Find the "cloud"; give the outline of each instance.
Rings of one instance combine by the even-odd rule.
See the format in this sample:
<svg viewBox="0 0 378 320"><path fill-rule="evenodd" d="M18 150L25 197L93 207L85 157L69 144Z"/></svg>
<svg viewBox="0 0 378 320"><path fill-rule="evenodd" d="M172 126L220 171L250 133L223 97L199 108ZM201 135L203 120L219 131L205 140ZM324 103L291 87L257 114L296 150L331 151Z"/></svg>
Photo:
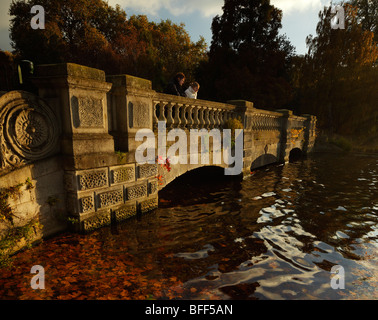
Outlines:
<svg viewBox="0 0 378 320"><path fill-rule="evenodd" d="M305 12L311 10L319 10L325 5L330 4L330 0L271 0L271 4L272 4L277 7L277 8L282 9L284 14L288 14L296 12Z"/></svg>
<svg viewBox="0 0 378 320"><path fill-rule="evenodd" d="M8 13L11 1L11 0L5 0L0 1L0 29L8 29L9 27L10 18L11 18Z"/></svg>
<svg viewBox="0 0 378 320"><path fill-rule="evenodd" d="M108 3L113 6L119 4L127 13L127 9L131 9L142 14L147 14L157 16L159 10L165 10L172 14L172 15L177 16L199 12L203 17L208 18L222 13L223 0L188 0L190 1L182 0L153 0L155 1L147 0L109 0Z"/></svg>

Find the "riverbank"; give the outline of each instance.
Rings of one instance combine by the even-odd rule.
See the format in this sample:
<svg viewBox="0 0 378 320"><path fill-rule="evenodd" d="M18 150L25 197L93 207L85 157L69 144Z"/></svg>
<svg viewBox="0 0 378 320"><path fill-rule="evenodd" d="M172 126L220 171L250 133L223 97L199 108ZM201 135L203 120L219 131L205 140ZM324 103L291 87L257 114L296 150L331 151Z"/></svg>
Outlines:
<svg viewBox="0 0 378 320"><path fill-rule="evenodd" d="M378 135L362 136L351 136L323 133L318 136L315 145L313 152L318 152L343 153L357 153L374 154L378 154Z"/></svg>

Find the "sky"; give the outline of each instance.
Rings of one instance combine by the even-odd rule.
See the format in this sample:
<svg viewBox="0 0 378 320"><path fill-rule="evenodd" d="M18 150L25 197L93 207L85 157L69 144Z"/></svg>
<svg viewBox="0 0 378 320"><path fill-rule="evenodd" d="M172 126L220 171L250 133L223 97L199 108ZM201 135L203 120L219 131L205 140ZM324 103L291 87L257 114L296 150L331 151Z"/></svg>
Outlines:
<svg viewBox="0 0 378 320"><path fill-rule="evenodd" d="M212 20L214 16L222 14L222 7L225 0L108 0L108 3L114 7L117 3L126 11L127 17L136 14L146 14L149 20L158 22L168 19L177 24L184 23L186 29L194 42L198 41L201 35L205 38L207 44L210 46L212 36L211 27ZM318 12L324 8L322 7L331 5L331 0L271 0L271 4L283 10L283 16L281 33L287 36L296 49L297 54L304 54L307 52L305 40L309 34L315 35L316 26L318 22ZM12 0L0 0L0 49L11 51L12 49L9 37L9 21L11 17L8 14L9 7Z"/></svg>

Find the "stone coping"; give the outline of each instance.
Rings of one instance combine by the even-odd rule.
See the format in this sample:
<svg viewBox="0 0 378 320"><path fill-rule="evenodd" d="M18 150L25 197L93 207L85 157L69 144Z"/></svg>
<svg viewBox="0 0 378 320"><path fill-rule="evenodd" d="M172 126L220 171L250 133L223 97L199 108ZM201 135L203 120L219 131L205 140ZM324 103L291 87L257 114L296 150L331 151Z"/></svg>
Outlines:
<svg viewBox="0 0 378 320"><path fill-rule="evenodd" d="M97 69L76 64L72 63L63 63L61 64L51 64L37 65L35 74L37 78L42 77L65 77L69 76L78 78L94 80L105 82L106 79L105 72L102 70Z"/></svg>

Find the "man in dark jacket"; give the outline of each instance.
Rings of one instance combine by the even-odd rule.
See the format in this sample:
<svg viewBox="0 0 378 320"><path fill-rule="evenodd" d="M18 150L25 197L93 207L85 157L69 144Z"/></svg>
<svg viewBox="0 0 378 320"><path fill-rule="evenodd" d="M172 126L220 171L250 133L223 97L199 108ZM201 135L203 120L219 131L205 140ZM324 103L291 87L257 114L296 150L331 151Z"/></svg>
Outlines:
<svg viewBox="0 0 378 320"><path fill-rule="evenodd" d="M168 84L167 88L165 89L164 93L174 95L185 97L186 97L185 91L184 90L182 86L184 84L185 80L185 75L182 73L180 72L176 74L172 82Z"/></svg>

